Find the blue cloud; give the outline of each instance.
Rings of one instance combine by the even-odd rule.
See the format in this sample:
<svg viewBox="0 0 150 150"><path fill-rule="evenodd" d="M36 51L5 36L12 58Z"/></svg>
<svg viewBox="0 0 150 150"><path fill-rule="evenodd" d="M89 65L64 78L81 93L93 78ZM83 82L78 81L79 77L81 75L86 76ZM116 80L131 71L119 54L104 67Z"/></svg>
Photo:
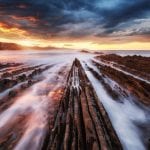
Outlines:
<svg viewBox="0 0 150 150"><path fill-rule="evenodd" d="M150 5L149 0L90 0L43 0L45 1L37 0L0 0L0 14L1 22L10 23L11 20L15 23L20 23L20 28L24 29L35 34L37 34L45 36L45 34L56 36L58 36L64 32L66 37L67 35L72 36L76 35L80 32L80 36L88 36L92 35L99 36L108 36L115 32L122 30L125 28L131 27L130 23L134 24L134 20L141 19L150 18ZM35 17L37 20L36 24L32 24L28 25L25 23L20 22L10 17L13 16L20 17ZM80 28L76 29L75 32L72 32L71 25L80 25ZM89 28L85 28L86 23L90 24ZM149 29L144 31L144 34L149 33ZM139 34L142 33L140 29L136 31L140 31ZM121 25L124 24L124 27ZM68 25L68 28L65 27ZM10 20L7 19L10 18Z"/></svg>

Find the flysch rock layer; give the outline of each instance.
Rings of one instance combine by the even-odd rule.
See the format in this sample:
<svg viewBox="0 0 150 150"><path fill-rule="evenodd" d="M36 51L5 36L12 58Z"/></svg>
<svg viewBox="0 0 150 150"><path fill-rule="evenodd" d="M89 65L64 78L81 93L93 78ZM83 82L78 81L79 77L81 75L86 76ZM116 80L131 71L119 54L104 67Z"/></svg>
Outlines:
<svg viewBox="0 0 150 150"><path fill-rule="evenodd" d="M99 101L97 96L81 65L79 60L75 59L68 77L68 83L58 109L55 120L53 129L51 131L50 136L48 141L48 145L47 149L50 150L88 150L122 150L121 144L114 130L107 114L101 102Z"/></svg>

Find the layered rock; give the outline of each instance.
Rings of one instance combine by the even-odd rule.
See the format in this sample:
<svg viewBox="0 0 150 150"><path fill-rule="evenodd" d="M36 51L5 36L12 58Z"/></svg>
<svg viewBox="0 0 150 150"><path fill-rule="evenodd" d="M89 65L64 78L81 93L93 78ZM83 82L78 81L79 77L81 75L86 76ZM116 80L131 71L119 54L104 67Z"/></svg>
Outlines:
<svg viewBox="0 0 150 150"><path fill-rule="evenodd" d="M132 76L125 74L121 71L119 71L115 69L110 67L111 66L101 65L101 64L94 61L93 63L94 63L101 72L103 76L107 76L109 78L113 80L117 83L122 87L127 90L130 94L135 96L137 100L138 100L143 104L146 106L150 106L150 92L149 94L150 88L150 84L147 83L141 80L137 79Z"/></svg>
<svg viewBox="0 0 150 150"><path fill-rule="evenodd" d="M144 78L148 80L150 80L150 66L149 68L150 61L150 57L136 56L138 55L130 56L124 56L124 57L114 54L108 54L110 55L105 55L97 56L96 58L99 60L103 61L107 63L113 62L113 65L116 67L121 68L121 69L136 75L140 77Z"/></svg>
<svg viewBox="0 0 150 150"><path fill-rule="evenodd" d="M18 96L20 94L25 90L34 84L40 81L43 78L36 78L36 76L40 76L42 72L46 71L47 70L54 65L43 66L45 67L41 66L43 65L40 65L32 67L18 69L11 72L10 73L6 72L3 74L2 75L0 79L0 92L4 92L4 94L1 94L0 97L0 112L5 110L6 109L13 103L15 99L14 98Z"/></svg>
<svg viewBox="0 0 150 150"><path fill-rule="evenodd" d="M48 148L46 149L53 149L51 150L62 149L68 150L70 149L74 150L79 149L87 149L92 150L90 149L96 150L100 149L105 150L109 149L110 150L116 150L122 149L120 142L114 130L107 114L102 104L98 99L96 94L81 65L77 58L73 63L70 73L69 73L67 85L63 96L58 109L55 120L53 129L51 130L50 135L48 142ZM42 149L45 149L47 146L46 146Z"/></svg>

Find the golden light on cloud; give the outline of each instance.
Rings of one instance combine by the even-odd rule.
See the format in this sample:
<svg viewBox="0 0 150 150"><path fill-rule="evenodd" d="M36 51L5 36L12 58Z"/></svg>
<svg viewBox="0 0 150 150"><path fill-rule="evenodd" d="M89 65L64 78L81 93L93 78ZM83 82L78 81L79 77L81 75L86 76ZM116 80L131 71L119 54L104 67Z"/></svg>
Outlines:
<svg viewBox="0 0 150 150"><path fill-rule="evenodd" d="M34 47L34 46L43 47L52 47L61 48L74 49L78 50L77 49L97 50L143 50L149 50L150 48L150 43L148 42L138 42L114 43L108 43L103 44L95 43L87 41L75 42L68 41L64 41L60 42L58 39L58 41L49 39L49 40L36 39L29 37L25 39L12 40L8 39L0 38L0 41L5 42L14 42L23 46Z"/></svg>
<svg viewBox="0 0 150 150"><path fill-rule="evenodd" d="M149 50L150 48L150 43L148 42L143 42L145 43L140 42L136 42L122 43L118 44L120 43L112 44L114 43L110 44L111 43L105 44L107 43L103 44L97 44L99 43L95 44L97 43L93 44L92 42L78 42L76 43L61 43L60 45L64 44L65 49L66 48L79 49L97 50L140 50L144 49L145 50Z"/></svg>
<svg viewBox="0 0 150 150"><path fill-rule="evenodd" d="M12 16L10 17L16 20L25 20L33 22L36 22L38 19L37 18L32 16L24 17Z"/></svg>
<svg viewBox="0 0 150 150"><path fill-rule="evenodd" d="M110 2L105 3L101 2L101 7L100 2L96 1L91 1L80 3L78 1L72 0L67 4L62 1L61 3L56 1L54 5L47 1L21 1L15 0L7 2L6 0L2 0L0 4L0 42L15 43L20 45L24 48L31 47L31 49L38 48L40 49L44 47L46 49L55 47L58 48L100 50L150 50L150 36L149 31L150 18L148 12L149 10L146 1L137 0L137 3L131 3L128 1L123 1L124 5L119 1L109 0ZM126 13L130 11L130 15Z"/></svg>
<svg viewBox="0 0 150 150"><path fill-rule="evenodd" d="M4 33L15 34L13 33L21 34L23 34L21 35L28 33L26 31L19 29L15 27L10 27L7 25L3 23L0 23L0 32Z"/></svg>
<svg viewBox="0 0 150 150"><path fill-rule="evenodd" d="M0 23L0 41L3 42L10 42L18 44L23 46L32 47L36 46L41 47L53 47L60 48L75 49L79 49L98 50L140 50L144 49L145 50L149 50L150 48L150 43L145 40L144 38L134 37L135 41L134 40L121 42L113 42L113 38L110 37L106 39L105 38L101 38L97 39L91 37L89 38L84 39L84 38L79 39L65 38L60 37L55 38L51 38L43 39L37 36L34 36L26 31L18 28L16 27L11 27L6 24L2 23ZM27 19L33 22L37 20L33 20L36 19L31 17L27 18L26 17L22 19Z"/></svg>

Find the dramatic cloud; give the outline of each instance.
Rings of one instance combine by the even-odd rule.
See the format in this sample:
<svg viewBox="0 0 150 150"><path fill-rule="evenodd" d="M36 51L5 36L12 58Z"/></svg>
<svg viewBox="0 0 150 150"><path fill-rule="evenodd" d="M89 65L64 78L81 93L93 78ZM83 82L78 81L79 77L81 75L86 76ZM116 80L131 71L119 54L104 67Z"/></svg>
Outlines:
<svg viewBox="0 0 150 150"><path fill-rule="evenodd" d="M30 35L39 37L44 39L49 38L56 38L63 37L75 39L92 37L93 38L113 38L114 41L120 37L120 40L125 38L125 36L127 40L129 37L140 36L147 39L147 42L150 34L150 4L149 0L20 0L0 0L0 23L8 27L17 29L21 32L25 32L25 35Z"/></svg>

